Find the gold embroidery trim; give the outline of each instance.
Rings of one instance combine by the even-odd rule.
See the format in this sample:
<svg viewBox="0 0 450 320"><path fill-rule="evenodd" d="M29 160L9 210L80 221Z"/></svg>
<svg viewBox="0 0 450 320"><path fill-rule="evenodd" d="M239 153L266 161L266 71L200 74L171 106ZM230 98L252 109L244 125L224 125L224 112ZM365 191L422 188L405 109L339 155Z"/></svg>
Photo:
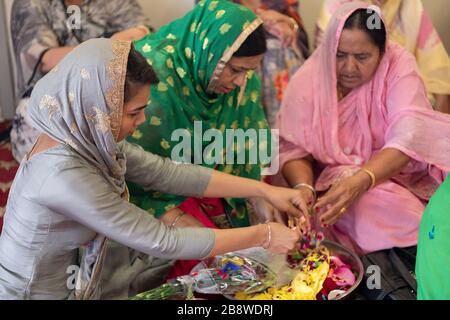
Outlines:
<svg viewBox="0 0 450 320"><path fill-rule="evenodd" d="M230 61L234 54L242 45L252 32L253 33L263 22L261 19L257 18L247 27L243 31L235 41L229 50L225 51L223 56L219 61L214 71L209 84L207 91L212 92L217 88L218 81L225 68L227 63Z"/></svg>
<svg viewBox="0 0 450 320"><path fill-rule="evenodd" d="M119 135L123 113L124 95L125 80L126 76L128 57L131 47L131 42L127 41L114 41L112 43L112 49L114 57L107 66L107 75L113 83L112 87L107 90L106 95L106 102L110 110L110 123L113 136L117 140Z"/></svg>

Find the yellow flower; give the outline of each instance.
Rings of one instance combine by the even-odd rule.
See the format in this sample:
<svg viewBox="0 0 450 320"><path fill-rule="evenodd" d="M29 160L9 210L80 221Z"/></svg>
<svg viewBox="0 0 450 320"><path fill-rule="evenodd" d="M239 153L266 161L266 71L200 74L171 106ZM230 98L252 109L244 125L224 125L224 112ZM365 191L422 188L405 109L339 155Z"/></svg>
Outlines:
<svg viewBox="0 0 450 320"><path fill-rule="evenodd" d="M167 67L171 69L173 69L174 65L173 64L173 60L171 59L167 59L166 62Z"/></svg>
<svg viewBox="0 0 450 320"><path fill-rule="evenodd" d="M141 139L142 135L143 136L142 132L141 132L138 130L137 130L132 134L132 138L133 138L137 140Z"/></svg>
<svg viewBox="0 0 450 320"><path fill-rule="evenodd" d="M236 130L237 129L239 128L239 125L237 120L233 122L231 126L231 128Z"/></svg>
<svg viewBox="0 0 450 320"><path fill-rule="evenodd" d="M154 198L160 198L162 195L162 193L158 191L154 192L152 194L153 199Z"/></svg>
<svg viewBox="0 0 450 320"><path fill-rule="evenodd" d="M206 36L206 30L205 30L203 31L202 31L199 37L200 40L202 41Z"/></svg>
<svg viewBox="0 0 450 320"><path fill-rule="evenodd" d="M178 66L177 71L178 75L182 78L186 75L186 72L183 68L179 67Z"/></svg>
<svg viewBox="0 0 450 320"><path fill-rule="evenodd" d="M195 32L198 33L200 30L202 23L201 22L199 23L198 24Z"/></svg>
<svg viewBox="0 0 450 320"><path fill-rule="evenodd" d="M205 76L205 70L200 70L199 69L198 74L200 80L204 80Z"/></svg>
<svg viewBox="0 0 450 320"><path fill-rule="evenodd" d="M228 99L227 103L229 107L232 107L233 105L233 96L230 96Z"/></svg>
<svg viewBox="0 0 450 320"><path fill-rule="evenodd" d="M249 117L245 117L244 120L244 128L247 129L249 127L250 123L251 122Z"/></svg>
<svg viewBox="0 0 450 320"><path fill-rule="evenodd" d="M152 49L152 47L148 44L146 43L142 48L143 52L146 53L150 52Z"/></svg>
<svg viewBox="0 0 450 320"><path fill-rule="evenodd" d="M247 103L248 99L248 95L244 94L244 96L243 96L241 101L240 102L239 106L245 106Z"/></svg>
<svg viewBox="0 0 450 320"><path fill-rule="evenodd" d="M188 96L190 96L190 92L189 88L185 86L182 90L183 90L183 95Z"/></svg>
<svg viewBox="0 0 450 320"><path fill-rule="evenodd" d="M169 211L177 207L176 206L175 204L170 204L164 207L165 211Z"/></svg>
<svg viewBox="0 0 450 320"><path fill-rule="evenodd" d="M211 52L208 57L208 62L211 62L214 57L214 56Z"/></svg>
<svg viewBox="0 0 450 320"><path fill-rule="evenodd" d="M203 49L204 51L207 47L209 42L208 38L205 38L204 42L203 43Z"/></svg>
<svg viewBox="0 0 450 320"><path fill-rule="evenodd" d="M150 124L154 126L158 126L161 125L161 119L155 116L152 116L150 120Z"/></svg>
<svg viewBox="0 0 450 320"><path fill-rule="evenodd" d="M171 33L169 33L166 37L167 39L171 39L175 40L176 38L176 36Z"/></svg>
<svg viewBox="0 0 450 320"><path fill-rule="evenodd" d="M193 22L190 27L190 32L195 32L197 26L197 22Z"/></svg>
<svg viewBox="0 0 450 320"><path fill-rule="evenodd" d="M166 92L168 89L167 85L165 83L159 82L158 87L157 85L157 90L161 92Z"/></svg>
<svg viewBox="0 0 450 320"><path fill-rule="evenodd" d="M152 65L153 63L153 61L149 59L146 60L149 65Z"/></svg>
<svg viewBox="0 0 450 320"><path fill-rule="evenodd" d="M190 48L186 47L185 50L185 56L189 59L191 59L192 55L192 50Z"/></svg>
<svg viewBox="0 0 450 320"><path fill-rule="evenodd" d="M215 10L218 4L218 1L212 1L209 6L208 9L210 11L211 11Z"/></svg>
<svg viewBox="0 0 450 320"><path fill-rule="evenodd" d="M264 129L268 127L267 122L263 120L259 121L258 120L258 125L260 129Z"/></svg>
<svg viewBox="0 0 450 320"><path fill-rule="evenodd" d="M170 45L169 45L165 47L165 50L169 53L174 53L175 51L174 47Z"/></svg>
<svg viewBox="0 0 450 320"><path fill-rule="evenodd" d="M258 99L259 95L257 91L252 91L250 97L251 101L254 103L256 103Z"/></svg>
<svg viewBox="0 0 450 320"><path fill-rule="evenodd" d="M216 14L216 19L219 19L223 17L226 12L225 10L219 10Z"/></svg>
<svg viewBox="0 0 450 320"><path fill-rule="evenodd" d="M160 143L161 147L166 150L170 149L170 145L168 141L164 139L162 139Z"/></svg>
<svg viewBox="0 0 450 320"><path fill-rule="evenodd" d="M252 79L255 73L255 71L253 70L251 70L247 72L247 77L248 79Z"/></svg>
<svg viewBox="0 0 450 320"><path fill-rule="evenodd" d="M174 87L174 81L173 77L169 76L166 80L168 84L172 87Z"/></svg>
<svg viewBox="0 0 450 320"><path fill-rule="evenodd" d="M220 32L222 35L226 33L230 30L232 26L230 24L226 23L225 24L221 26L220 31Z"/></svg>
<svg viewBox="0 0 450 320"><path fill-rule="evenodd" d="M231 165L227 165L223 168L223 172L230 174L231 174L233 170L233 166Z"/></svg>

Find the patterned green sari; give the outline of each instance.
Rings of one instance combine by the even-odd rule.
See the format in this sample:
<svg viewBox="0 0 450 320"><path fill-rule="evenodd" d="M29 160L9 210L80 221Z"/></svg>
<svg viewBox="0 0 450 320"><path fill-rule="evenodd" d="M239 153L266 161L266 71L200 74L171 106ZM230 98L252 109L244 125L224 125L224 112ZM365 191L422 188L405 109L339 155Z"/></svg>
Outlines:
<svg viewBox="0 0 450 320"><path fill-rule="evenodd" d="M204 0L182 18L163 27L156 33L149 35L135 43L136 49L144 55L157 73L160 83L151 87L151 98L146 109L146 121L133 135L128 141L141 145L145 150L170 158L180 139L170 139L175 129L182 129L190 138L190 151L182 156L184 161L204 165L230 174L260 180L261 168L259 163L230 164L226 162L202 161L209 157L215 158L216 154L206 152L211 141L202 141L203 134L206 130L214 128L225 134L225 129L268 129L268 124L261 103L261 85L258 76L252 72L248 75L246 85L227 94L214 94L210 93L228 62L246 39L262 22L248 9L225 0L216 1ZM130 185L131 201L157 217L178 206L186 199L178 196L146 191L135 185ZM225 199L224 203L228 222L234 227L245 226L249 224L248 210L244 199ZM248 141L245 146L247 156L252 145L268 148L271 143L263 144L253 141ZM226 157L227 147L225 142L221 151ZM194 125L194 121L201 121L201 129Z"/></svg>

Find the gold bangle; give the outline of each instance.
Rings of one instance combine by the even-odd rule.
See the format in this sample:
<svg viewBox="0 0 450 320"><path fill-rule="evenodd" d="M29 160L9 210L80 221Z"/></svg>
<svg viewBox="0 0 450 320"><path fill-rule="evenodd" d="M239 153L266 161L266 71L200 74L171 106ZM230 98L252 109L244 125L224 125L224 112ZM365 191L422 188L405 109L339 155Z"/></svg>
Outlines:
<svg viewBox="0 0 450 320"><path fill-rule="evenodd" d="M289 18L289 22L290 20L291 27L295 33L297 33L299 29L299 27L296 20L294 18L290 17Z"/></svg>
<svg viewBox="0 0 450 320"><path fill-rule="evenodd" d="M179 214L174 220L170 226L171 227L175 227L176 225L179 221L185 214L185 212L183 212Z"/></svg>
<svg viewBox="0 0 450 320"><path fill-rule="evenodd" d="M363 171L368 174L371 180L371 185L369 189L369 190L373 188L375 186L376 182L376 178L374 174L374 173L367 169L362 168Z"/></svg>
<svg viewBox="0 0 450 320"><path fill-rule="evenodd" d="M268 249L270 247L271 243L272 235L272 231L270 223L270 221L269 221L265 223L267 227L267 237L266 242L267 244L262 246L264 249Z"/></svg>
<svg viewBox="0 0 450 320"><path fill-rule="evenodd" d="M314 187L308 184L304 183L300 183L296 185L292 188L297 190L302 187L307 188L313 193L313 198L312 202L314 205L317 199L317 193Z"/></svg>

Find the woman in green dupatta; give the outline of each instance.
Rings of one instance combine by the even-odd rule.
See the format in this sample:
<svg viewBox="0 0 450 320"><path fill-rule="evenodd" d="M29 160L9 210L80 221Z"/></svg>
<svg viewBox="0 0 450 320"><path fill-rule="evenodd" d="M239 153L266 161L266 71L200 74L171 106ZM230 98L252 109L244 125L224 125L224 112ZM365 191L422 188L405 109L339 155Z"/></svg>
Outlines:
<svg viewBox="0 0 450 320"><path fill-rule="evenodd" d="M423 215L420 228L419 235L416 268L418 287L418 300L450 300L450 204L450 179L447 178L431 199Z"/></svg>
<svg viewBox="0 0 450 320"><path fill-rule="evenodd" d="M133 135L129 140L156 154L172 158L172 151L179 141L171 142L172 133L177 129L185 129L185 133L191 134L192 148L188 153L183 155L185 161L203 165L238 176L261 180L261 168L260 163L227 164L227 162L206 164L203 160L203 151L211 141L203 142L203 134L206 130L214 128L224 133L226 129L268 129L268 124L261 103L261 86L259 78L252 70L260 66L266 47L262 21L250 10L242 6L224 0L216 1L206 0L201 2L182 18L162 27L159 31L135 42L136 49L144 55L157 73L160 83L151 87L151 99L146 110L146 121ZM224 228L248 226L250 222L249 215L249 207L244 199L196 199L146 191L134 185L130 185L131 197L132 202L169 224L176 221L178 226L188 226L199 225ZM251 141L246 144L246 150L251 146L257 148L265 143ZM199 138L203 146L193 146ZM226 142L222 151L226 155ZM189 272L190 266L183 269Z"/></svg>

